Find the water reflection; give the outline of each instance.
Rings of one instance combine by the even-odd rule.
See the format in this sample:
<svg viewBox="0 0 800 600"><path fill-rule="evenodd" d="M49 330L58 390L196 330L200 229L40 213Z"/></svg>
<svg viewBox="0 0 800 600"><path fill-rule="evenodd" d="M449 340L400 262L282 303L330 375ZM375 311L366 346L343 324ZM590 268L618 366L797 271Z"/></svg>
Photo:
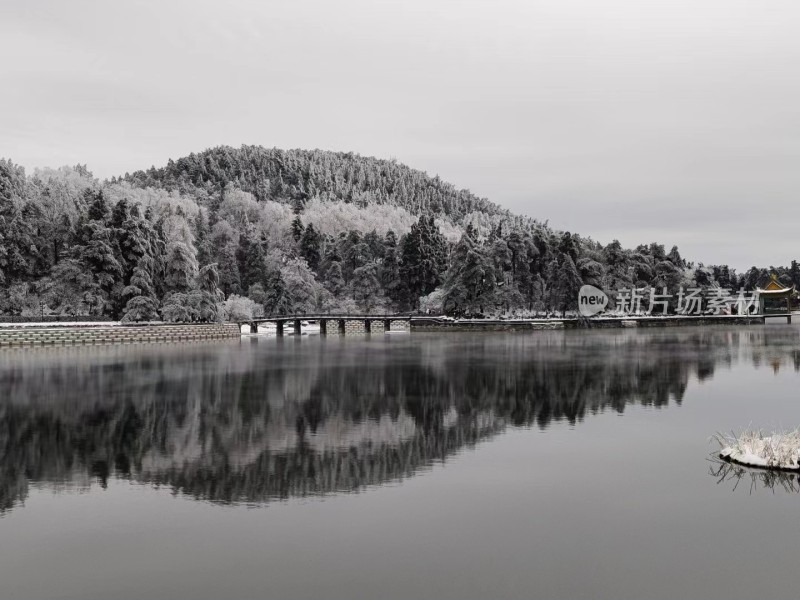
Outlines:
<svg viewBox="0 0 800 600"><path fill-rule="evenodd" d="M797 472L749 468L730 462L712 458L708 473L716 479L718 484L729 486L731 491L748 490L750 494L763 490L767 490L773 493L782 491L789 493L800 493L800 476Z"/></svg>
<svg viewBox="0 0 800 600"><path fill-rule="evenodd" d="M263 503L273 499L351 491L406 478L510 426L536 426L545 430L554 420L574 424L602 410L622 411L631 403L657 407L680 403L692 378L707 380L718 370L743 360L777 370L785 366L800 369L798 330L753 328L733 330L686 330L643 332L581 332L442 337L419 335L362 340L346 339L267 340L176 346L118 347L4 351L0 357L0 514L24 501L32 484L54 488L105 485L111 476L167 487L194 498L216 502Z"/></svg>

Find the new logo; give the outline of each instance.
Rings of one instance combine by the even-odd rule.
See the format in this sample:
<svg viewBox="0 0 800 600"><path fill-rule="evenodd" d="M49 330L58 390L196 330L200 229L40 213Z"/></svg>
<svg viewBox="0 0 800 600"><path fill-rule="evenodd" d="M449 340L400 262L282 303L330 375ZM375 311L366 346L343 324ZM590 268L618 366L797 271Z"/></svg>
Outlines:
<svg viewBox="0 0 800 600"><path fill-rule="evenodd" d="M578 296L578 306L580 314L587 318L603 311L608 303L608 296L602 290L590 285L585 285L580 288Z"/></svg>

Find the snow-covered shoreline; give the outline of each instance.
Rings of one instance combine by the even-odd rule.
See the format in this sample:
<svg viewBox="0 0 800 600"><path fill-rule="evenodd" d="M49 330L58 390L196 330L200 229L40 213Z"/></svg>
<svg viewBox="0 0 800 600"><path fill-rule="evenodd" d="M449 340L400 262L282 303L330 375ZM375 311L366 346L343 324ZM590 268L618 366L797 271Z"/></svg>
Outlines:
<svg viewBox="0 0 800 600"><path fill-rule="evenodd" d="M77 327L108 327L119 326L122 324L118 321L51 321L49 322L0 322L0 328L54 328Z"/></svg>

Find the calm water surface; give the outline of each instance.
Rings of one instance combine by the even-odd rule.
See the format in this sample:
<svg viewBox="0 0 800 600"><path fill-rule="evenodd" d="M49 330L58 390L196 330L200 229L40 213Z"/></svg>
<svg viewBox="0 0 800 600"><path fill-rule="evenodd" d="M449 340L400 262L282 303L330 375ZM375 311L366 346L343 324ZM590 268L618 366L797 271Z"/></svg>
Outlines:
<svg viewBox="0 0 800 600"><path fill-rule="evenodd" d="M204 344L0 351L0 599L11 600L142 598L198 599L395 598L723 599L796 597L800 578L800 496L796 480L722 467L709 459L712 433L749 426L800 426L800 329L788 325L749 328L438 336L419 334L356 338L251 339Z"/></svg>

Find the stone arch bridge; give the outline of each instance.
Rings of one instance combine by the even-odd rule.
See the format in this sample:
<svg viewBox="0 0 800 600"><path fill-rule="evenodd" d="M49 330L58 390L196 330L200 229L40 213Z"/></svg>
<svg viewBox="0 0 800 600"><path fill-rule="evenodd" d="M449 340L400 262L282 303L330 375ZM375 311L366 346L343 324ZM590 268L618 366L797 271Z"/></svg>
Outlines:
<svg viewBox="0 0 800 600"><path fill-rule="evenodd" d="M317 322L319 326L321 335L379 333L390 331L410 331L411 315L394 314L374 315L344 314L306 314L304 315L280 316L264 317L237 322L240 328L244 325L249 325L251 333L257 333L260 325L270 323L275 325L277 335L282 336L289 327L294 334L301 334L302 322Z"/></svg>

